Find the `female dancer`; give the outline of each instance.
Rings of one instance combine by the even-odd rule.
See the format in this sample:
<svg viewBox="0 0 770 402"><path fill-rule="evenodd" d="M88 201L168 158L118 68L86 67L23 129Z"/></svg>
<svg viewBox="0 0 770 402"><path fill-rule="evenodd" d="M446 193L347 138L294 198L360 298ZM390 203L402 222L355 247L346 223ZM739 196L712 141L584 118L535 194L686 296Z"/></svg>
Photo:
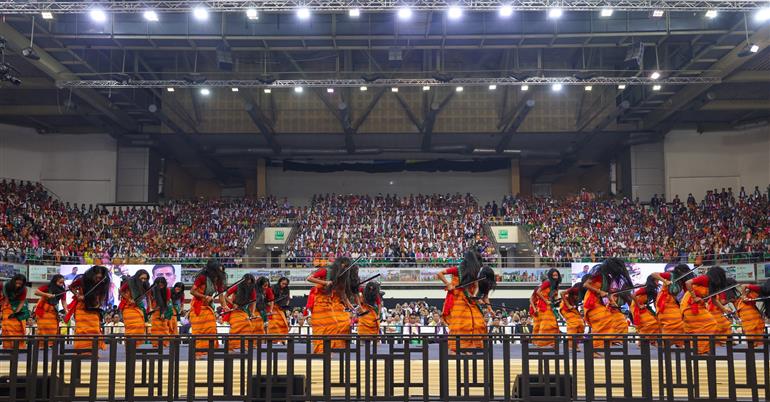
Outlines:
<svg viewBox="0 0 770 402"><path fill-rule="evenodd" d="M281 277L278 281L272 288L272 294L274 298L267 300L273 303L272 304L271 313L267 333L271 335L287 335L289 331L289 326L286 317L285 309L290 305L290 298L289 279L285 277ZM282 341L277 339L272 342L280 342Z"/></svg>
<svg viewBox="0 0 770 402"><path fill-rule="evenodd" d="M543 347L551 347L555 346L556 338L547 336L539 337L536 335L555 335L560 333L553 308L556 297L558 294L558 288L562 279L560 273L557 269L553 268L547 272L546 280L539 285L530 297L530 312L534 319L533 336L533 343L538 346Z"/></svg>
<svg viewBox="0 0 770 402"><path fill-rule="evenodd" d="M752 340L761 341L756 344L749 343L750 347L754 346L760 349L763 345L761 339L765 332L765 322L763 317L768 317L770 300L764 300L762 315L756 306L756 302L753 299L770 296L770 279L761 286L756 284L742 285L740 288L740 295L735 302L736 309L741 322L743 333L751 343Z"/></svg>
<svg viewBox="0 0 770 402"><path fill-rule="evenodd" d="M655 302L657 317L661 327L661 333L669 335L681 335L685 333L679 302L683 296L684 282L695 277L695 275L687 264L679 264L673 268L673 272L655 273L650 274L654 279L662 283L662 287L658 294ZM681 337L669 337L662 338L670 342L677 347L684 347L684 342Z"/></svg>
<svg viewBox="0 0 770 402"><path fill-rule="evenodd" d="M726 293L722 293L708 300L706 304L709 312L712 316L716 324L715 334L725 335L722 337L717 337L716 345L723 346L726 344L728 338L732 333L732 321L726 317L725 314L733 312L725 306L728 302Z"/></svg>
<svg viewBox="0 0 770 402"><path fill-rule="evenodd" d="M167 285L166 277L159 277L155 279L153 291L152 292L152 308L148 314L151 320L150 334L168 337L171 333L170 331L169 322L174 315L171 300L171 292ZM158 347L158 340L152 340L153 346ZM169 341L164 341L163 346L167 345Z"/></svg>
<svg viewBox="0 0 770 402"><path fill-rule="evenodd" d="M379 282L368 282L362 292L361 314L358 318L358 335L376 337L380 332L380 314L382 306L382 294Z"/></svg>
<svg viewBox="0 0 770 402"><path fill-rule="evenodd" d="M144 269L138 271L131 277L123 281L120 288L121 301L118 307L122 312L125 327L125 334L128 336L142 336L146 334L146 317L150 274Z"/></svg>
<svg viewBox="0 0 770 402"><path fill-rule="evenodd" d="M567 333L571 335L583 335L586 327L581 314L577 307L580 301L579 296L582 290L583 282L574 285L566 290L561 292L561 301L560 312L567 324ZM570 346L577 346L572 336L569 341Z"/></svg>
<svg viewBox="0 0 770 402"><path fill-rule="evenodd" d="M706 308L705 302L702 298L708 295L716 293L725 288L727 279L725 271L720 267L716 266L709 269L706 274L698 276L685 282L686 292L681 302L680 308L683 318L685 332L689 334L716 334L717 325L713 317ZM696 340L698 354L705 354L711 351L709 339L705 338ZM721 304L718 300L714 301L719 305Z"/></svg>
<svg viewBox="0 0 770 402"><path fill-rule="evenodd" d="M346 309L353 310L351 301L357 298L359 281L358 268L348 257L338 257L328 269L322 268L307 277L307 281L315 284L317 289L312 310L312 324L313 334L322 336L350 334L350 327L351 321L350 316ZM332 339L330 347L334 349L346 347L347 341L340 339ZM323 340L313 340L314 348L313 353L324 353Z"/></svg>
<svg viewBox="0 0 770 402"><path fill-rule="evenodd" d="M181 282L175 284L171 293L171 306L173 310L172 317L168 320L169 332L172 335L178 335L179 333L178 321L183 313L183 309L185 301L184 293L185 289L185 285Z"/></svg>
<svg viewBox="0 0 770 402"><path fill-rule="evenodd" d="M228 289L226 298L230 309L223 317L223 321L230 321L230 335L251 335L259 333L251 319L254 316L255 306L258 297L257 292L257 281L253 274L245 274L237 286L233 286ZM241 349L243 345L238 337L231 337L228 346L229 350Z"/></svg>
<svg viewBox="0 0 770 402"><path fill-rule="evenodd" d="M30 315L26 299L27 295L26 286L26 277L21 274L16 274L7 282L3 285L2 290L3 295L0 310L0 314L2 314L1 338L12 338L3 343L3 349L10 349L16 347L20 349L26 349L26 342L22 342L25 335L26 321ZM16 344L15 340L21 341Z"/></svg>
<svg viewBox="0 0 770 402"><path fill-rule="evenodd" d="M58 306L66 291L64 287L65 281L64 276L56 273L51 279L47 285L44 285L35 290L35 295L40 297L35 308L35 317L37 321L37 335L50 336L54 336L59 335L59 310ZM41 347L45 342L40 342Z"/></svg>
<svg viewBox="0 0 770 402"><path fill-rule="evenodd" d="M615 303L615 298L610 296L609 291L631 288L633 284L623 261L617 258L610 258L592 270L583 286L584 293L583 300L585 322L590 326L593 337L593 346L595 350L604 347L604 341L609 338L601 335L614 333L617 329L617 324L610 311L608 305Z"/></svg>
<svg viewBox="0 0 770 402"><path fill-rule="evenodd" d="M67 315L64 321L68 322L74 315L75 323L75 335L102 336L101 326L102 312L106 307L111 286L109 270L103 266L93 266L74 279L69 288L76 295L67 308ZM92 340L85 338L74 341L74 349L90 349L92 345ZM100 349L105 349L104 341L100 339L98 344Z"/></svg>
<svg viewBox="0 0 770 402"><path fill-rule="evenodd" d="M214 296L218 295L219 301L221 306L225 306L225 297L223 292L225 288L225 275L219 263L215 260L210 260L200 274L195 280L191 292L193 298L191 305L190 319L191 323L191 331L193 335L208 335L209 337L197 340L195 345L197 349L196 356L201 357L206 355L210 342L216 342L215 337L217 333L216 320L213 305Z"/></svg>
<svg viewBox="0 0 770 402"><path fill-rule="evenodd" d="M656 300L658 291L658 282L651 274L646 281L645 287L636 290L633 301L632 310L633 323L636 329L636 332L642 335L652 335L661 333L660 324L654 312L649 306Z"/></svg>

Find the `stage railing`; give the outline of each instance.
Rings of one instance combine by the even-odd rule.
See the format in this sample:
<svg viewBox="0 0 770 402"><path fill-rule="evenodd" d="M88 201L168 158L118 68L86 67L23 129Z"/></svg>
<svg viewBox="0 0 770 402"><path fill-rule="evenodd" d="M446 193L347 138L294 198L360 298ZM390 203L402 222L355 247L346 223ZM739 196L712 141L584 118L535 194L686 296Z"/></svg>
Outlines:
<svg viewBox="0 0 770 402"><path fill-rule="evenodd" d="M723 347L724 336L671 336L605 335L594 348L591 335L533 336L529 335L463 336L381 336L376 339L354 336L229 336L185 336L167 337L31 337L2 340L4 349L0 350L0 401L366 401L667 401L676 400L705 401L768 400L770 396L770 341L766 335L748 339L736 334ZM698 355L696 341L710 344L712 352ZM72 340L86 341L81 350L71 347ZM314 353L314 340L323 345L323 353ZM227 351L238 343L241 349Z"/></svg>

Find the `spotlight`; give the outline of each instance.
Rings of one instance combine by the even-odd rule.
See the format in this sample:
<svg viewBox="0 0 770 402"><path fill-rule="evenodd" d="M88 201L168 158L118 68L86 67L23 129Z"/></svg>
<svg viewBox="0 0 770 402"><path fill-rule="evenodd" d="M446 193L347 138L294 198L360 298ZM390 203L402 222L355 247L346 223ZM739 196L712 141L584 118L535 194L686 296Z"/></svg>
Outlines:
<svg viewBox="0 0 770 402"><path fill-rule="evenodd" d="M661 75L660 72L656 71L655 71L650 74L650 78L653 80L655 80L659 79Z"/></svg>
<svg viewBox="0 0 770 402"><path fill-rule="evenodd" d="M53 14L49 11L42 11L41 14L42 18L46 20L50 20L53 19Z"/></svg>
<svg viewBox="0 0 770 402"><path fill-rule="evenodd" d="M302 7L297 10L297 17L301 20L306 20L310 18L310 10L306 7Z"/></svg>
<svg viewBox="0 0 770 402"><path fill-rule="evenodd" d="M563 16L563 10L559 8L553 8L548 11L548 18L553 19L557 19Z"/></svg>
<svg viewBox="0 0 770 402"><path fill-rule="evenodd" d="M270 94L272 91L270 88L266 88L262 91L266 94Z"/></svg>
<svg viewBox="0 0 770 402"><path fill-rule="evenodd" d="M157 13L155 11L151 10L146 10L143 14L145 20L152 22L157 22L159 21L159 17Z"/></svg>
<svg viewBox="0 0 770 402"><path fill-rule="evenodd" d="M209 96L211 92L210 93L210 89L206 88L201 88L200 90L200 94L204 96Z"/></svg>
<svg viewBox="0 0 770 402"><path fill-rule="evenodd" d="M239 88L235 87L232 87L231 90L233 92L239 92Z"/></svg>
<svg viewBox="0 0 770 402"><path fill-rule="evenodd" d="M424 91L428 91L430 90L430 86L423 86L422 89Z"/></svg>
<svg viewBox="0 0 770 402"><path fill-rule="evenodd" d="M334 93L334 89L332 88L327 88L326 92L332 94L330 93Z"/></svg>
<svg viewBox="0 0 770 402"><path fill-rule="evenodd" d="M755 44L751 44L749 49L751 53L757 53L759 50L759 46Z"/></svg>
<svg viewBox="0 0 770 402"><path fill-rule="evenodd" d="M760 47L756 44L750 43L745 46L737 55L740 57L745 57L750 56L758 52Z"/></svg>
<svg viewBox="0 0 770 402"><path fill-rule="evenodd" d="M167 92L173 92L171 93L175 92L175 89L173 87L169 87L165 90L167 90Z"/></svg>
<svg viewBox="0 0 770 402"><path fill-rule="evenodd" d="M552 84L552 88L551 86L552 91L557 92L561 91L563 87L564 86L560 83L559 83Z"/></svg>
<svg viewBox="0 0 770 402"><path fill-rule="evenodd" d="M521 91L527 91L529 90L529 86L527 85L522 85L521 87Z"/></svg>
<svg viewBox="0 0 770 402"><path fill-rule="evenodd" d="M497 89L497 85L493 84L490 84L488 88L490 90L495 90Z"/></svg>
<svg viewBox="0 0 770 402"><path fill-rule="evenodd" d="M456 86L456 92L463 92L464 88L462 86L458 86L457 88Z"/></svg>
<svg viewBox="0 0 770 402"><path fill-rule="evenodd" d="M360 9L356 8L352 8L354 9L350 9L348 13L350 18L351 17L354 18L358 18L360 15Z"/></svg>
<svg viewBox="0 0 770 402"><path fill-rule="evenodd" d="M664 15L664 11L662 10L657 9L652 11L652 17L657 18L663 17Z"/></svg>
<svg viewBox="0 0 770 402"><path fill-rule="evenodd" d="M295 87L294 88L294 92L297 93L302 93L303 91L303 87L299 86Z"/></svg>
<svg viewBox="0 0 770 402"><path fill-rule="evenodd" d="M360 91L364 92L368 90L369 89L365 86L362 86L358 89L360 89Z"/></svg>
<svg viewBox="0 0 770 402"><path fill-rule="evenodd" d="M716 10L709 10L705 13L705 17L711 19L713 19L717 17L718 13Z"/></svg>
<svg viewBox="0 0 770 402"><path fill-rule="evenodd" d="M613 15L613 10L611 9L602 9L600 12L600 16L603 17L609 17Z"/></svg>
<svg viewBox="0 0 770 402"><path fill-rule="evenodd" d="M203 21L207 20L209 16L209 13L207 9L201 6L198 6L193 9L193 15L196 20Z"/></svg>
<svg viewBox="0 0 770 402"><path fill-rule="evenodd" d="M658 84L657 84L652 87L653 92L654 91L660 91L662 87L662 86Z"/></svg>
<svg viewBox="0 0 770 402"><path fill-rule="evenodd" d="M754 20L758 22L764 22L770 20L770 7L760 8L754 15Z"/></svg>
<svg viewBox="0 0 770 402"><path fill-rule="evenodd" d="M399 91L398 87L392 87L391 90L391 92L395 93L399 92Z"/></svg>
<svg viewBox="0 0 770 402"><path fill-rule="evenodd" d="M26 48L22 49L22 55L27 58L33 60L40 60L40 56L36 53L34 49L31 46Z"/></svg>
<svg viewBox="0 0 770 402"><path fill-rule="evenodd" d="M585 91L592 91L592 86L590 85L588 85L584 87Z"/></svg>
<svg viewBox="0 0 770 402"><path fill-rule="evenodd" d="M504 5L500 7L499 12L499 16L502 17L508 17L512 16L513 12L513 7L510 5Z"/></svg>
<svg viewBox="0 0 770 402"><path fill-rule="evenodd" d="M107 18L106 13L101 9L92 9L89 14L91 19L96 22L105 22Z"/></svg>
<svg viewBox="0 0 770 402"><path fill-rule="evenodd" d="M451 6L448 10L448 11L447 15L449 19L454 20L460 19L462 16L462 9L458 6Z"/></svg>
<svg viewBox="0 0 770 402"><path fill-rule="evenodd" d="M252 8L248 9L247 9L246 13L247 19L252 20L257 20L258 18L258 12L256 9Z"/></svg>
<svg viewBox="0 0 770 402"><path fill-rule="evenodd" d="M398 15L399 19L403 20L407 20L411 18L412 16L412 10L407 7L403 7L398 10Z"/></svg>
<svg viewBox="0 0 770 402"><path fill-rule="evenodd" d="M623 90L626 89L626 84L619 84L618 87L619 90Z"/></svg>

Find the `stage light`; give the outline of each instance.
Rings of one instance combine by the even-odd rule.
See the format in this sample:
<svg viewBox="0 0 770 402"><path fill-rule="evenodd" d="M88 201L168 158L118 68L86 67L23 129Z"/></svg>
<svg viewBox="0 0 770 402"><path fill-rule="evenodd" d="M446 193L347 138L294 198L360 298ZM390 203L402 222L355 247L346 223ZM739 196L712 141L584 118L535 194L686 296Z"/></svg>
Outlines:
<svg viewBox="0 0 770 402"><path fill-rule="evenodd" d="M600 16L603 17L609 17L613 15L613 10L611 9L602 9L600 12Z"/></svg>
<svg viewBox="0 0 770 402"><path fill-rule="evenodd" d="M354 9L350 9L348 13L349 15L349 17L356 18L360 17L360 9L356 8L352 8Z"/></svg>
<svg viewBox="0 0 770 402"><path fill-rule="evenodd" d="M590 85L588 85L584 87L585 91L592 91L592 86Z"/></svg>
<svg viewBox="0 0 770 402"><path fill-rule="evenodd" d="M737 55L740 57L744 57L751 56L759 51L759 47L757 44L751 43L745 46Z"/></svg>
<svg viewBox="0 0 770 402"><path fill-rule="evenodd" d="M231 90L233 92L239 92L239 88L235 87L232 87Z"/></svg>
<svg viewBox="0 0 770 402"><path fill-rule="evenodd" d="M159 17L157 13L155 11L151 10L146 10L143 14L145 20L152 22L157 22L159 21Z"/></svg>
<svg viewBox="0 0 770 402"><path fill-rule="evenodd" d="M624 84L619 84L617 88L620 90L622 90L626 89L626 85Z"/></svg>
<svg viewBox="0 0 770 402"><path fill-rule="evenodd" d="M548 11L548 18L553 19L557 19L563 16L563 10L559 8L553 8Z"/></svg>
<svg viewBox="0 0 770 402"><path fill-rule="evenodd" d="M310 10L306 7L302 7L297 10L297 17L301 20L306 20L310 18Z"/></svg>
<svg viewBox="0 0 770 402"><path fill-rule="evenodd" d="M662 86L658 84L657 84L652 87L653 92L654 91L660 91L662 87Z"/></svg>
<svg viewBox="0 0 770 402"><path fill-rule="evenodd" d="M392 87L391 90L391 92L396 93L400 92L399 91L398 87Z"/></svg>
<svg viewBox="0 0 770 402"><path fill-rule="evenodd" d="M247 8L246 15L249 20L257 20L258 18L258 12L256 9L252 8L248 9Z"/></svg>
<svg viewBox="0 0 770 402"><path fill-rule="evenodd" d="M521 87L521 91L528 91L529 87L528 85L522 85Z"/></svg>
<svg viewBox="0 0 770 402"><path fill-rule="evenodd" d="M176 90L172 87L168 87L167 90L167 92L173 92Z"/></svg>
<svg viewBox="0 0 770 402"><path fill-rule="evenodd" d="M210 89L206 88L201 88L200 90L200 94L204 96L207 96L211 94Z"/></svg>
<svg viewBox="0 0 770 402"><path fill-rule="evenodd" d="M705 13L705 17L711 19L713 19L717 17L718 13L716 10L709 10Z"/></svg>
<svg viewBox="0 0 770 402"><path fill-rule="evenodd" d="M334 93L334 89L332 88L327 88L326 92L332 94L330 93Z"/></svg>
<svg viewBox="0 0 770 402"><path fill-rule="evenodd" d="M430 90L430 86L423 86L422 89L424 91L428 91Z"/></svg>
<svg viewBox="0 0 770 402"><path fill-rule="evenodd" d="M488 88L490 90L495 90L497 89L497 85L493 84L490 84Z"/></svg>
<svg viewBox="0 0 770 402"><path fill-rule="evenodd" d="M101 9L92 9L89 14L91 19L96 22L105 22L107 18L106 13Z"/></svg>
<svg viewBox="0 0 770 402"><path fill-rule="evenodd" d="M41 14L42 18L46 20L50 20L53 19L53 15L51 12L47 11L42 11Z"/></svg>
<svg viewBox="0 0 770 402"><path fill-rule="evenodd" d="M751 53L757 53L759 50L759 46L755 44L751 44L749 49Z"/></svg>
<svg viewBox="0 0 770 402"><path fill-rule="evenodd" d="M456 92L463 92L464 88L462 86L458 86L457 88L456 86Z"/></svg>
<svg viewBox="0 0 770 402"><path fill-rule="evenodd" d="M757 11L754 16L754 20L758 22L764 22L770 20L770 7L766 7L758 10Z"/></svg>
<svg viewBox="0 0 770 402"><path fill-rule="evenodd" d="M304 87L298 86L296 87L294 87L294 92L297 93L302 93L304 89L302 88Z"/></svg>
<svg viewBox="0 0 770 402"><path fill-rule="evenodd" d="M361 86L360 89L360 91L366 91L369 89L365 86Z"/></svg>
<svg viewBox="0 0 770 402"><path fill-rule="evenodd" d="M448 10L447 15L449 19L454 20L460 19L462 16L462 9L458 6L451 6Z"/></svg>
<svg viewBox="0 0 770 402"><path fill-rule="evenodd" d="M653 80L655 80L659 79L661 75L660 72L656 71L655 71L650 74L650 78Z"/></svg>
<svg viewBox="0 0 770 402"><path fill-rule="evenodd" d="M664 16L664 10L661 10L657 9L652 11L652 17L659 18Z"/></svg>
<svg viewBox="0 0 770 402"><path fill-rule="evenodd" d="M513 12L513 7L510 5L504 5L500 7L499 12L499 16L502 17L508 17L512 16Z"/></svg>
<svg viewBox="0 0 770 402"><path fill-rule="evenodd" d="M40 60L40 57L32 47L31 46L26 48L22 49L22 55L27 58L33 60Z"/></svg>
<svg viewBox="0 0 770 402"><path fill-rule="evenodd" d="M407 7L403 7L398 10L398 15L399 19L403 20L407 20L411 18L412 16L412 10Z"/></svg>
<svg viewBox="0 0 770 402"><path fill-rule="evenodd" d="M209 13L207 9L201 6L198 6L193 9L193 15L196 20L200 21L204 21L208 19L209 15Z"/></svg>
<svg viewBox="0 0 770 402"><path fill-rule="evenodd" d="M552 91L557 92L561 91L563 87L564 86L560 83L559 83L552 84L552 88L551 86Z"/></svg>
<svg viewBox="0 0 770 402"><path fill-rule="evenodd" d="M270 94L272 91L270 88L266 88L262 91L266 94Z"/></svg>

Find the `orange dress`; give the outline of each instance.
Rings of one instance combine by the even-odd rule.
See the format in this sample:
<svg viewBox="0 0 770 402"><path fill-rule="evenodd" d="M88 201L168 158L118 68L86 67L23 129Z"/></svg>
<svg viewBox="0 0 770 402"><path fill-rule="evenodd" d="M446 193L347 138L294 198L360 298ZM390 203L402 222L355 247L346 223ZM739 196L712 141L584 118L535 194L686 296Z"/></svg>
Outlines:
<svg viewBox="0 0 770 402"><path fill-rule="evenodd" d="M75 323L75 336L97 336L101 337L103 335L102 331L101 322L102 318L100 312L85 308L86 304L74 298L67 308L68 311L64 321L68 322L70 317L74 317ZM88 337L78 338L74 343L74 349L91 349L93 340ZM83 289L82 278L77 278L70 285L70 289ZM104 350L106 347L102 337L98 342L98 348ZM85 294L89 290L85 290Z"/></svg>
<svg viewBox="0 0 770 402"><path fill-rule="evenodd" d="M582 316L576 307L569 309L566 308L566 304L562 302L559 310L567 325L567 334L583 334L585 329L585 324ZM577 293L575 288L571 288L568 292ZM572 344L574 340L570 339L570 344Z"/></svg>
<svg viewBox="0 0 770 402"><path fill-rule="evenodd" d="M663 334L677 335L681 335L685 333L681 310L675 296L670 294L668 287L664 286L659 293L656 302L657 317ZM672 345L679 347L684 347L683 339L669 336L664 338L672 341ZM671 272L665 272L658 275L667 280L671 280Z"/></svg>
<svg viewBox="0 0 770 402"><path fill-rule="evenodd" d="M636 332L643 335L650 334L660 334L661 330L660 325L656 316L648 307L648 296L645 288L640 288L635 293L637 302L633 302L632 309L633 323L636 329Z"/></svg>
<svg viewBox="0 0 770 402"><path fill-rule="evenodd" d="M160 306L154 299L152 302L152 308L153 312L150 317L151 321L150 334L154 335L167 337L171 334L169 325L169 321L174 317L173 310L171 304L171 293L169 289L166 289L167 295L166 294L167 305L165 311L157 310ZM156 340L152 340L153 347L157 347L159 342ZM163 346L168 345L168 341L163 341Z"/></svg>
<svg viewBox="0 0 770 402"><path fill-rule="evenodd" d="M37 322L37 330L36 334L42 336L59 336L59 315L56 307L50 304L48 298L42 295L35 306L35 318ZM48 293L49 287L48 285L44 285L38 288L39 292ZM39 346L43 347L44 342L40 341Z"/></svg>
<svg viewBox="0 0 770 402"><path fill-rule="evenodd" d="M190 313L191 333L194 335L205 335L204 338L196 340L195 345L199 355L205 354L210 342L214 339L214 347L218 346L215 336L217 335L216 318L214 310L211 304L205 304L204 299L197 296L193 296ZM194 281L194 287L207 296L213 296L218 290L205 275L201 275Z"/></svg>
<svg viewBox="0 0 770 402"><path fill-rule="evenodd" d="M533 343L538 346L543 347L551 347L555 346L555 337L546 335L553 335L560 334L556 317L551 307L540 298L550 299L550 281L545 281L535 290L536 304L537 310L535 311L534 318L535 323L533 327L533 333L536 335L545 335L543 337L533 336ZM538 298L537 294L541 295Z"/></svg>
<svg viewBox="0 0 770 402"><path fill-rule="evenodd" d="M729 335L732 335L732 322L726 317L721 309L714 302L714 298L719 297L721 302L726 303L726 299L724 293L709 300L707 304L709 312L714 319L717 326L715 333L725 335L724 337L717 337L718 341L717 344L721 345L725 345Z"/></svg>
<svg viewBox="0 0 770 402"><path fill-rule="evenodd" d="M267 334L270 335L287 335L289 332L289 326L285 311L277 304L273 303L269 316ZM270 302L276 300L272 288L268 288L266 292L267 298ZM273 343L282 342L280 339L274 339Z"/></svg>
<svg viewBox="0 0 770 402"><path fill-rule="evenodd" d="M358 335L365 336L375 336L379 335L380 327L379 317L380 313L380 306L370 306L365 303L361 305L362 312L366 313L358 318Z"/></svg>
<svg viewBox="0 0 770 402"><path fill-rule="evenodd" d="M134 302L134 298L139 296L137 295L133 295L127 283L123 283L120 288L121 301L119 307L122 312L123 320L125 327L125 332L126 336L144 336L146 333L146 319L144 306L138 305ZM140 299L139 303L144 302ZM146 299L147 295L142 299Z"/></svg>
<svg viewBox="0 0 770 402"><path fill-rule="evenodd" d="M2 321L0 338L7 340L1 343L4 349L9 349L17 347L20 349L26 349L26 342L22 342L25 335L26 323L26 318L21 319L14 317L8 317L14 313L20 303L26 304L26 298L27 292L25 286L16 299L10 300L4 293L1 302L0 314L2 314ZM29 312L24 313L26 307L21 308L22 317L29 317ZM14 344L16 340L22 340L18 344Z"/></svg>
<svg viewBox="0 0 770 402"><path fill-rule="evenodd" d="M242 307L223 315L222 320L230 323L230 335L252 335L256 334L255 322L250 319L250 313L246 311L246 306L242 306ZM228 350L234 350L242 348L241 340L236 336L229 337ZM234 286L227 290L228 296L236 292L237 288L238 287ZM252 290L249 299L254 301L256 298L256 290ZM264 327L260 318L260 333L264 335ZM228 304L227 308L231 309L234 305Z"/></svg>
<svg viewBox="0 0 770 402"><path fill-rule="evenodd" d="M696 303L692 302L692 296L690 292L685 292L680 307L684 323L685 332L689 334L716 334L717 328L716 322L703 303ZM709 282L707 276L702 275L693 279L693 291L699 297L706 297L709 293ZM706 354L711 351L710 347L709 338L699 338L696 342L698 354Z"/></svg>
<svg viewBox="0 0 770 402"><path fill-rule="evenodd" d="M316 285L317 290L312 308L311 325L312 325L313 335L327 336L340 335L349 335L351 330L351 322L350 317L340 297L335 290L325 291L321 285ZM347 341L343 339L333 339L331 342L331 348L336 349L341 349L347 347ZM313 353L323 353L325 348L321 339L313 340ZM326 268L321 268L313 274L313 277L320 279L328 280Z"/></svg>
<svg viewBox="0 0 770 402"><path fill-rule="evenodd" d="M742 324L743 332L747 337L748 340L756 340L761 341L762 337L765 333L765 323L761 313L756 306L755 302L744 301L742 299L737 302L736 308ZM747 297L751 299L759 297L760 285L747 285L747 287L750 291Z"/></svg>
<svg viewBox="0 0 770 402"><path fill-rule="evenodd" d="M616 323L609 309L603 303L600 296L589 289L585 294L583 304L585 314L584 316L586 324L590 326L593 339L593 348L598 349L603 348L605 339L612 339L611 337L603 336L603 334L613 334L617 329ZM591 279L586 283L601 289L603 279L599 276Z"/></svg>
<svg viewBox="0 0 770 402"><path fill-rule="evenodd" d="M443 308L443 315L444 321L448 324L449 334L449 348L456 353L457 345L457 340L453 337L456 335L460 336L460 349L478 349L483 348L483 338L474 335L487 335L486 323L479 307L470 297L476 290L476 284L473 284L461 289L456 288L447 294ZM452 275L452 284L456 287L460 285L460 279L461 275L457 267L447 269L446 273Z"/></svg>

